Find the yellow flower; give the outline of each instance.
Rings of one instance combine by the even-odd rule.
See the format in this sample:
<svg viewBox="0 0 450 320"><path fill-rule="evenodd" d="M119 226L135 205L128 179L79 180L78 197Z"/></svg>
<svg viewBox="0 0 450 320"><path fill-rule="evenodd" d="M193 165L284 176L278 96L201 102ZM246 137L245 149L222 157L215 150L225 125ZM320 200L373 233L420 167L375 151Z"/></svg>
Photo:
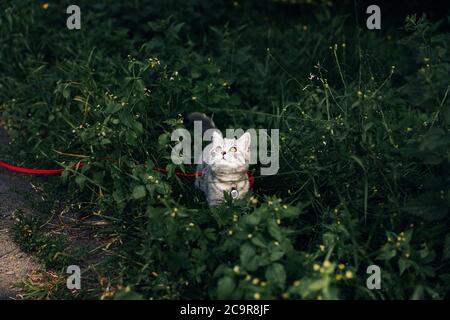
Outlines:
<svg viewBox="0 0 450 320"><path fill-rule="evenodd" d="M345 269L345 265L341 263L341 264L338 265L338 268L341 270Z"/></svg>
<svg viewBox="0 0 450 320"><path fill-rule="evenodd" d="M258 285L260 281L258 278L254 278L252 281L253 286L254 285Z"/></svg>
<svg viewBox="0 0 450 320"><path fill-rule="evenodd" d="M323 245L319 245L320 251L323 252L325 251L325 246Z"/></svg>
<svg viewBox="0 0 450 320"><path fill-rule="evenodd" d="M349 279L353 278L353 273L351 271L347 271L345 274L346 278Z"/></svg>
<svg viewBox="0 0 450 320"><path fill-rule="evenodd" d="M235 273L239 273L240 272L240 268L237 264L233 269L233 270Z"/></svg>
<svg viewBox="0 0 450 320"><path fill-rule="evenodd" d="M282 298L284 299L288 299L289 297L289 293L286 292L282 294Z"/></svg>
<svg viewBox="0 0 450 320"><path fill-rule="evenodd" d="M318 264L314 264L313 266L313 270L316 271L317 271L321 268L320 267Z"/></svg>
<svg viewBox="0 0 450 320"><path fill-rule="evenodd" d="M331 266L331 262L329 260L325 260L323 264L324 268L330 268Z"/></svg>
<svg viewBox="0 0 450 320"><path fill-rule="evenodd" d="M40 6L45 10L47 10L49 6L49 3L44 3Z"/></svg>
<svg viewBox="0 0 450 320"><path fill-rule="evenodd" d="M336 274L335 279L336 277L337 282L338 281L342 280L343 276L340 274Z"/></svg>
<svg viewBox="0 0 450 320"><path fill-rule="evenodd" d="M156 66L160 65L160 60L159 62L158 58L149 58L149 64L151 68L155 68Z"/></svg>
<svg viewBox="0 0 450 320"><path fill-rule="evenodd" d="M254 299L259 300L261 298L261 294L258 292L257 291L254 295Z"/></svg>
<svg viewBox="0 0 450 320"><path fill-rule="evenodd" d="M294 281L293 285L295 286L293 287L298 287L300 284L301 283L300 280L296 280L297 281Z"/></svg>

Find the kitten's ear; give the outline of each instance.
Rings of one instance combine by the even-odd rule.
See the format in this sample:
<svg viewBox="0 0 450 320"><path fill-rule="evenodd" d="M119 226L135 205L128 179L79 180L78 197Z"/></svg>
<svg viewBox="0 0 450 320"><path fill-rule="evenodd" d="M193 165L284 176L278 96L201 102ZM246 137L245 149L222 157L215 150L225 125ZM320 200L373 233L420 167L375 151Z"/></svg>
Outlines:
<svg viewBox="0 0 450 320"><path fill-rule="evenodd" d="M251 136L249 132L245 132L238 140L237 138L237 144L239 148L245 152L249 151L250 147L251 140Z"/></svg>
<svg viewBox="0 0 450 320"><path fill-rule="evenodd" d="M222 145L223 143L223 138L221 132L217 130L214 130L212 134L212 141L213 145Z"/></svg>

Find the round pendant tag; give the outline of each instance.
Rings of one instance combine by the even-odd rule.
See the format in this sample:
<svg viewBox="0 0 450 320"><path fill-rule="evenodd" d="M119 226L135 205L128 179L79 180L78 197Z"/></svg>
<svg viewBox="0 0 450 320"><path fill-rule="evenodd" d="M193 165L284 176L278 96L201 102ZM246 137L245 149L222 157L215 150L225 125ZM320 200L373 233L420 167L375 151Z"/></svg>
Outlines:
<svg viewBox="0 0 450 320"><path fill-rule="evenodd" d="M233 199L237 199L239 196L239 191L237 189L233 188L230 193L232 198Z"/></svg>

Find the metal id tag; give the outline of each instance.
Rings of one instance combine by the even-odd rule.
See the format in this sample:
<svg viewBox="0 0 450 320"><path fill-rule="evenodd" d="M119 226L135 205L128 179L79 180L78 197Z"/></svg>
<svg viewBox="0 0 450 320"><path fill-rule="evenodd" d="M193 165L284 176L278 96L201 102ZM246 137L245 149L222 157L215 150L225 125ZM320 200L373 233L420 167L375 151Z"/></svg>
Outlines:
<svg viewBox="0 0 450 320"><path fill-rule="evenodd" d="M233 199L237 199L239 196L239 192L236 188L232 188L231 192L230 193L230 194L232 198Z"/></svg>

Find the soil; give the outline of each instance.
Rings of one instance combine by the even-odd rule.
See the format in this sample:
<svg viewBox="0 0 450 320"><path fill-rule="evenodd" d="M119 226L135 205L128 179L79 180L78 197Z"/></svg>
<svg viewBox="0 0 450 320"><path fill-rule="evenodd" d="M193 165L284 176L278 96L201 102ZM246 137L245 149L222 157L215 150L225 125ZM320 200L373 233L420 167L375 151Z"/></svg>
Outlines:
<svg viewBox="0 0 450 320"><path fill-rule="evenodd" d="M0 300L20 298L20 292L17 284L21 282L26 275L35 270L39 270L39 265L35 259L30 255L21 251L20 247L13 241L10 228L14 221L13 214L16 210L20 209L26 214L33 214L32 210L27 203L26 197L35 192L27 176L22 174L17 174L10 172L3 168L0 168ZM5 131L0 126L0 145L4 145L8 143L8 138ZM1 160L1 152L0 154L0 162Z"/></svg>

